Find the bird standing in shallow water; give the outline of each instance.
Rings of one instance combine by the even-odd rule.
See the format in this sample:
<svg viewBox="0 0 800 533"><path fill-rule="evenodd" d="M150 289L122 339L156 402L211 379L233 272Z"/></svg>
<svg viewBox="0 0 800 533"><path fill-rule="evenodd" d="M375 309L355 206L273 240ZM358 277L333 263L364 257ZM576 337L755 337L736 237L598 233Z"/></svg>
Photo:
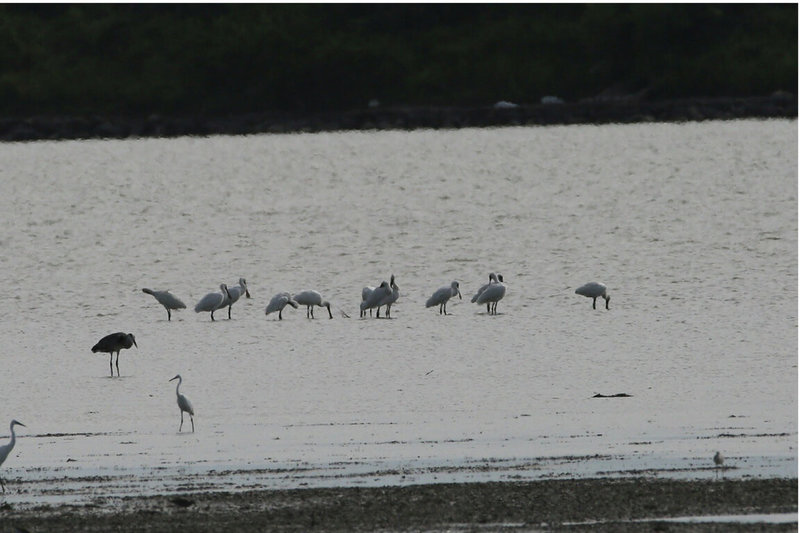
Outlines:
<svg viewBox="0 0 800 533"><path fill-rule="evenodd" d="M305 290L294 295L292 299L300 305L307 306L307 318L314 318L313 309L314 306L326 307L328 311L330 320L333 318L330 307L331 305L328 301L324 300L319 292L314 290Z"/></svg>
<svg viewBox="0 0 800 533"><path fill-rule="evenodd" d="M224 283L220 285L220 292L216 292L207 294L195 305L195 312L210 312L212 321L214 321L214 312L218 309L227 306L230 299L230 295L227 287Z"/></svg>
<svg viewBox="0 0 800 533"><path fill-rule="evenodd" d="M228 308L228 318L231 319L231 311L232 305L238 301L242 294L245 294L246 298L252 298L247 287L246 280L240 277L238 285L235 285L227 287L227 291L229 296L229 301L227 302Z"/></svg>
<svg viewBox="0 0 800 533"><path fill-rule="evenodd" d="M475 301L478 305L487 304L487 310L490 315L496 315L497 303L505 296L506 290L506 286L502 280L502 276L498 276L498 281L494 283L490 283L477 297Z"/></svg>
<svg viewBox="0 0 800 533"><path fill-rule="evenodd" d="M476 303L481 294L489 287L492 283L503 282L503 278L502 275L497 275L493 272L489 274L489 283L485 284L478 289L476 293L471 300L472 303ZM487 314L491 312L491 303L487 303Z"/></svg>
<svg viewBox="0 0 800 533"><path fill-rule="evenodd" d="M115 351L117 355L116 362L117 372L119 377L119 371L118 360L121 349L128 349L132 346L138 346L132 333L117 332L108 335L102 338L91 350L93 353L104 352L110 354L110 361L111 375L113 378L113 368L112 364L113 358L113 354Z"/></svg>
<svg viewBox="0 0 800 533"><path fill-rule="evenodd" d="M581 295L592 298L593 300L593 309L596 309L596 299L602 296L605 300L605 304L607 311L609 308L610 297L607 293L607 289L604 284L596 282L589 282L576 289L575 293Z"/></svg>
<svg viewBox="0 0 800 533"><path fill-rule="evenodd" d="M11 436L10 441L6 444L0 447L0 466L2 465L15 446L16 437L14 429L14 425L19 425L23 427L27 427L20 422L16 420L12 420L10 424L10 428ZM0 486L2 486L3 493L5 491L5 485L1 477L0 480Z"/></svg>
<svg viewBox="0 0 800 533"><path fill-rule="evenodd" d="M300 306L299 305L288 292L281 292L272 297L265 310L265 314L268 315L273 312L279 312L279 320L282 320L282 311L286 305L289 305L296 309Z"/></svg>
<svg viewBox="0 0 800 533"><path fill-rule="evenodd" d="M171 321L171 310L185 309L186 305L179 299L173 295L168 291L155 291L148 288L143 288L142 292L152 295L167 311L168 315L168 321Z"/></svg>
<svg viewBox="0 0 800 533"><path fill-rule="evenodd" d="M178 375L168 381L179 380L176 389L177 403L181 413L181 422L179 428L179 433L182 429L183 419L183 412L189 413L192 427L192 432L194 432L194 425L193 420L194 410L191 403L187 397L179 392L179 389L182 382L182 378L179 373Z"/></svg>

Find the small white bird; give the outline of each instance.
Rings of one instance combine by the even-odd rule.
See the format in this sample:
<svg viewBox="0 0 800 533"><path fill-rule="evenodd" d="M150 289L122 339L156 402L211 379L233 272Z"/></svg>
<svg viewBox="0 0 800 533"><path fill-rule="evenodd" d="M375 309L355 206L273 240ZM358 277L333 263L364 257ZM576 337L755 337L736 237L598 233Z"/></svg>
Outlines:
<svg viewBox="0 0 800 533"><path fill-rule="evenodd" d="M16 438L14 428L15 424L26 428L26 426L20 422L16 420L12 420L10 424L10 428L11 436L10 441L6 444L0 447L0 466L2 465L15 446ZM5 491L5 484L0 476L0 486L2 486L3 493Z"/></svg>
<svg viewBox="0 0 800 533"><path fill-rule="evenodd" d="M215 292L207 294L195 305L195 312L211 312L211 320L214 321L214 312L219 309L227 306L230 299L230 295L228 291L227 285L223 283L220 286L220 292Z"/></svg>
<svg viewBox="0 0 800 533"><path fill-rule="evenodd" d="M604 297L606 309L609 309L609 302L611 298L607 293L607 289L604 284L596 282L589 282L576 289L575 293L583 296L593 298L593 309L596 309L596 299L599 297Z"/></svg>
<svg viewBox="0 0 800 533"><path fill-rule="evenodd" d="M182 378L179 374L168 381L179 380L176 389L177 403L181 413L181 422L179 428L179 432L181 431L184 418L183 415L184 412L189 413L192 427L192 432L194 432L194 425L193 421L194 409L191 403L187 397L179 392L179 389L182 382Z"/></svg>
<svg viewBox="0 0 800 533"><path fill-rule="evenodd" d="M498 281L494 283L490 283L478 296L475 301L478 305L487 304L487 312L490 314L497 315L497 303L505 296L506 290L506 286L502 280L502 276L498 276Z"/></svg>
<svg viewBox="0 0 800 533"><path fill-rule="evenodd" d="M242 294L245 294L246 298L250 298L251 296L247 287L246 280L243 278L239 278L238 285L228 286L229 301L228 302L228 318L231 319L231 311L232 305L238 301Z"/></svg>
<svg viewBox="0 0 800 533"><path fill-rule="evenodd" d="M289 305L296 309L300 306L297 303L288 292L282 292L277 294L271 299L266 308L265 312L266 316L275 311L279 312L279 320L282 320L282 311L286 305Z"/></svg>
<svg viewBox="0 0 800 533"><path fill-rule="evenodd" d="M459 283L456 281L452 281L451 285L439 288L433 294L426 302L426 308L427 308L439 305L439 314L446 314L446 305L450 298L457 295L461 299L462 297L459 288Z"/></svg>
<svg viewBox="0 0 800 533"><path fill-rule="evenodd" d="M377 308L377 312L376 316L379 317L380 307L382 306L386 306L386 312L385 314L386 318L390 318L390 313L391 307L398 299L400 294L399 289L395 282L395 277L392 273L389 285L390 293L382 299Z"/></svg>
<svg viewBox="0 0 800 533"><path fill-rule="evenodd" d="M306 290L293 295L292 299L300 305L304 305L307 306L307 318L314 318L313 309L314 306L326 307L328 311L331 320L333 317L330 308L331 304L323 299L320 293L314 290Z"/></svg>
<svg viewBox="0 0 800 533"><path fill-rule="evenodd" d="M168 315L168 321L171 321L171 310L185 309L186 305L179 299L173 295L168 291L155 291L148 288L141 289L144 293L152 295L167 311Z"/></svg>
<svg viewBox="0 0 800 533"><path fill-rule="evenodd" d="M384 281L377 287L371 291L366 300L363 300L360 307L363 317L364 313L367 309L378 308L382 303L386 299L392 294L392 290L388 282ZM378 313L376 316L379 317L379 308Z"/></svg>
<svg viewBox="0 0 800 533"><path fill-rule="evenodd" d="M476 293L471 300L472 303L476 303L479 297L486 289L490 284L498 282L503 282L503 278L502 275L497 275L493 272L489 274L489 283L485 284L478 289ZM490 311L490 305L491 304L487 303L487 313L491 312Z"/></svg>

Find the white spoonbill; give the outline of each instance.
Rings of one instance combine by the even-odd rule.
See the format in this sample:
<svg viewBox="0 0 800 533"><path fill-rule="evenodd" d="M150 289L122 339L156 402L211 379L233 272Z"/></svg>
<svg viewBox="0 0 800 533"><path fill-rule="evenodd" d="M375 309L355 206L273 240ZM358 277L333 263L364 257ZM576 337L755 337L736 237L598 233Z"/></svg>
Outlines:
<svg viewBox="0 0 800 533"><path fill-rule="evenodd" d="M489 274L489 283L485 284L478 289L476 293L471 300L472 303L476 303L479 297L486 289L490 285L499 281L503 283L503 279L502 275L497 275L493 272ZM491 304L487 303L487 313L491 312L490 311L490 305Z"/></svg>
<svg viewBox="0 0 800 533"><path fill-rule="evenodd" d="M238 301L242 294L245 294L246 298L252 298L247 287L246 280L243 278L239 278L239 281L237 285L229 286L228 289L229 298L228 307L228 318L231 319L231 311L232 305Z"/></svg>
<svg viewBox="0 0 800 533"><path fill-rule="evenodd" d="M230 295L228 291L227 285L223 283L220 286L220 292L215 292L207 294L195 305L195 312L211 312L211 320L214 321L214 312L219 309L228 305L230 299Z"/></svg>
<svg viewBox="0 0 800 533"><path fill-rule="evenodd" d="M366 286L362 288L362 304L367 301L369 297L375 288L370 286ZM360 317L365 317L366 311L363 307L360 311ZM371 317L372 313L371 307L369 310Z"/></svg>
<svg viewBox="0 0 800 533"><path fill-rule="evenodd" d="M119 377L119 371L118 360L121 349L128 349L132 346L138 346L132 333L117 332L108 335L104 337L93 346L91 350L93 353L102 352L110 354L110 363L111 375L113 378L113 368L112 364L114 351L117 354L116 361L117 372Z"/></svg>
<svg viewBox="0 0 800 533"><path fill-rule="evenodd" d="M20 422L16 420L12 420L10 424L10 428L11 436L10 441L6 444L0 447L0 466L2 465L15 446L16 437L14 428L15 424L23 427L27 427ZM5 492L5 484L0 476L0 485L2 488L3 492Z"/></svg>
<svg viewBox="0 0 800 533"><path fill-rule="evenodd" d="M277 294L271 299L266 308L265 312L266 316L275 311L279 312L279 320L282 320L282 311L286 305L290 305L296 309L300 306L298 304L288 292L282 292Z"/></svg>
<svg viewBox="0 0 800 533"><path fill-rule="evenodd" d="M379 303L377 307L377 312L375 316L379 318L380 306L386 306L386 318L390 318L390 311L391 307L398 299L400 294L399 289L395 282L395 277L392 273L389 285L390 293L382 299Z"/></svg>
<svg viewBox="0 0 800 533"><path fill-rule="evenodd" d="M501 282L502 276L498 276L498 282L489 284L483 292L476 298L476 303L480 305L487 304L487 312L492 315L496 315L497 303L505 296L506 290L506 286L502 280Z"/></svg>
<svg viewBox="0 0 800 533"><path fill-rule="evenodd" d="M426 303L426 308L427 308L439 305L439 314L446 314L446 307L447 303L451 297L458 295L459 299L462 299L459 288L459 284L457 281L453 281L450 286L442 287L436 290Z"/></svg>
<svg viewBox="0 0 800 533"><path fill-rule="evenodd" d="M378 308L382 304L383 300L387 298L391 295L392 291L388 282L382 281L380 285L370 292L370 293L366 300L362 301L360 308L362 312L362 317L367 309Z"/></svg>
<svg viewBox="0 0 800 533"><path fill-rule="evenodd" d="M330 319L333 318L330 307L332 305L327 301L323 299L320 293L314 290L305 290L294 295L292 299L300 305L307 306L307 318L314 318L313 309L314 306L326 307L328 311Z"/></svg>
<svg viewBox="0 0 800 533"><path fill-rule="evenodd" d="M193 416L194 412L193 406L187 397L179 392L179 389L182 382L182 378L179 373L178 375L168 381L179 380L176 389L177 403L181 413L181 422L179 428L179 433L182 429L183 419L183 412L189 413L192 427L192 432L194 432Z"/></svg>
<svg viewBox="0 0 800 533"><path fill-rule="evenodd" d="M179 299L173 295L168 291L155 291L148 288L143 288L142 292L152 295L167 311L168 315L168 321L171 320L171 310L185 309L186 305Z"/></svg>
<svg viewBox="0 0 800 533"><path fill-rule="evenodd" d="M581 295L592 298L593 300L593 309L596 309L596 299L600 297L604 298L606 309L609 309L609 302L611 298L607 293L607 289L604 284L596 282L589 282L576 289L575 293Z"/></svg>

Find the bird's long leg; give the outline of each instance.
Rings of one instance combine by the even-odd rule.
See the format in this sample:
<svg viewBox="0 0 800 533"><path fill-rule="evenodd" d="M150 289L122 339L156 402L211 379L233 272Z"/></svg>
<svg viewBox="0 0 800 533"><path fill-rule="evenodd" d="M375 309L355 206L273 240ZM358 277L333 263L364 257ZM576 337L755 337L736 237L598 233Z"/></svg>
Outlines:
<svg viewBox="0 0 800 533"><path fill-rule="evenodd" d="M593 309L596 309L596 297L594 297L593 300Z"/></svg>
<svg viewBox="0 0 800 533"><path fill-rule="evenodd" d="M181 432L182 428L183 421L184 421L183 411L181 409L181 420L179 428L179 432Z"/></svg>
<svg viewBox="0 0 800 533"><path fill-rule="evenodd" d="M211 314L211 319L212 321L216 320L214 318L214 311L212 311Z"/></svg>
<svg viewBox="0 0 800 533"><path fill-rule="evenodd" d="M309 306L310 314L310 316L313 320L314 316L314 308L313 306Z"/></svg>
<svg viewBox="0 0 800 533"><path fill-rule="evenodd" d="M118 363L120 351L118 349L117 353L116 362L115 360L115 365L117 369L118 377L120 376L119 367ZM113 376L113 371L112 374Z"/></svg>
<svg viewBox="0 0 800 533"><path fill-rule="evenodd" d="M110 365L111 377L113 377L113 352L110 352Z"/></svg>
<svg viewBox="0 0 800 533"><path fill-rule="evenodd" d="M195 430L193 420L193 415L190 414L190 418L192 427L192 432L194 433Z"/></svg>
<svg viewBox="0 0 800 533"><path fill-rule="evenodd" d="M280 309L279 312L279 320L282 320L282 309Z"/></svg>
<svg viewBox="0 0 800 533"><path fill-rule="evenodd" d="M171 321L171 312L169 308L167 308L168 317L168 321Z"/></svg>
<svg viewBox="0 0 800 533"><path fill-rule="evenodd" d="M487 314L491 314L491 304L489 303L485 304L487 305Z"/></svg>
<svg viewBox="0 0 800 533"><path fill-rule="evenodd" d="M386 308L386 312L385 314L386 318L390 318L390 310L391 306L389 303ZM332 319L332 316L331 317Z"/></svg>
<svg viewBox="0 0 800 533"><path fill-rule="evenodd" d="M231 318L231 311L232 305L229 305L228 310L228 317L230 321Z"/></svg>
<svg viewBox="0 0 800 533"><path fill-rule="evenodd" d="M1 477L0 479L0 485L2 488L2 492L5 492L5 485Z"/></svg>
<svg viewBox="0 0 800 533"><path fill-rule="evenodd" d="M380 307L379 305L376 309L376 318L380 318Z"/></svg>

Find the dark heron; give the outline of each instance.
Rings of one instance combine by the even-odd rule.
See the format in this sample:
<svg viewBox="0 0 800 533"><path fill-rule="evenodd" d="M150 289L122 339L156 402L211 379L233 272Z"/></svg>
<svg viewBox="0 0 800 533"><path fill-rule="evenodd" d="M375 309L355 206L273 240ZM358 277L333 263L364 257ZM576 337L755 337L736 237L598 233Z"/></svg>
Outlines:
<svg viewBox="0 0 800 533"><path fill-rule="evenodd" d="M132 346L138 346L132 333L117 332L103 337L92 349L92 353L103 352L110 354L110 361L111 375L113 378L113 368L112 364L114 351L117 355L116 362L117 372L119 377L119 368L118 364L119 352L123 349L128 349Z"/></svg>

